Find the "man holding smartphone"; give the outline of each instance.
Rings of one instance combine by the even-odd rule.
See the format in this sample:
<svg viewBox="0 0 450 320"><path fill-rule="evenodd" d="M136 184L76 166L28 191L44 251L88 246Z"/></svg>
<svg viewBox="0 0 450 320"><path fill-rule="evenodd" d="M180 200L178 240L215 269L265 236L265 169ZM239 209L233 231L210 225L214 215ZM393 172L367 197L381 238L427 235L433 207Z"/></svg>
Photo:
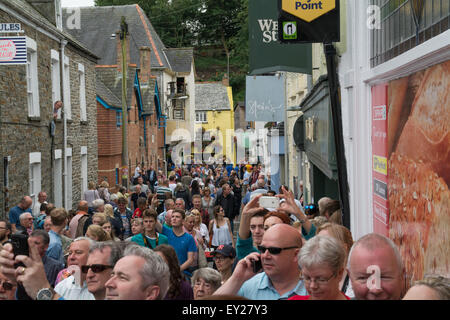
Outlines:
<svg viewBox="0 0 450 320"><path fill-rule="evenodd" d="M253 300L284 300L297 294L306 294L306 290L303 282L300 278L300 272L297 261L297 257L302 245L302 240L298 231L294 228L286 224L277 224L268 229L264 234L261 244L257 247L261 253L251 253L245 258L239 261L232 275L213 295L238 295ZM254 265L260 259L263 272L255 274Z"/></svg>

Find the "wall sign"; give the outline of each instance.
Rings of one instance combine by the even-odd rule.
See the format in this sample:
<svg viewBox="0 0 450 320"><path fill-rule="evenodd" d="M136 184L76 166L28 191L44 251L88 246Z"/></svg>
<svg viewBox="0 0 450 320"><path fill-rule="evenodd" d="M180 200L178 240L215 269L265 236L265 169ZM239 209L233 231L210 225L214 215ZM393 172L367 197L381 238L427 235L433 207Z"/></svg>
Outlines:
<svg viewBox="0 0 450 320"><path fill-rule="evenodd" d="M6 64L10 65L25 64L27 63L27 56L26 37L0 37L0 64Z"/></svg>

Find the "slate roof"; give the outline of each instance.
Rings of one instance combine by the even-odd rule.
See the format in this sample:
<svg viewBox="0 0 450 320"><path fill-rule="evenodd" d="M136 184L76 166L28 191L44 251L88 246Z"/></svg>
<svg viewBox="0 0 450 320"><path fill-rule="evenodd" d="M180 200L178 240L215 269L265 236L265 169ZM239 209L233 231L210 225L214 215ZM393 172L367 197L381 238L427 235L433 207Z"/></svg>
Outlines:
<svg viewBox="0 0 450 320"><path fill-rule="evenodd" d="M97 95L108 103L112 106L120 108L122 107L122 74L118 72L116 68L110 67L112 68L96 68L96 89L100 89L101 91L97 91ZM134 95L134 80L136 72L136 68L129 68L127 76L128 76L127 87L127 106L131 107L132 95ZM102 89L102 85L106 87L106 91L103 87Z"/></svg>
<svg viewBox="0 0 450 320"><path fill-rule="evenodd" d="M124 16L128 25L128 35L130 47L130 63L136 64L138 68L140 67L139 48L143 46L151 47L151 68L170 68L164 53L165 47L143 10L137 5L125 5L123 6L80 7L80 29L65 30L70 33L89 48L100 57L98 64L103 65L113 65L117 64L117 39L111 39L111 35L120 30L121 17ZM66 10L74 8L63 8L63 24L66 28L66 20L71 13Z"/></svg>
<svg viewBox="0 0 450 320"><path fill-rule="evenodd" d="M166 55L169 61L171 68L174 72L190 74L191 70L191 65L193 61L193 50L192 46L187 48L169 48L165 50Z"/></svg>
<svg viewBox="0 0 450 320"><path fill-rule="evenodd" d="M97 55L81 42L79 41L69 33L64 30L60 30L52 23L34 8L31 4L24 0L1 0L2 3L16 11L20 13L32 21L36 22L39 25L50 31L53 33L57 33L64 36L67 41L76 48L83 51L89 55L91 59L95 60L100 57Z"/></svg>
<svg viewBox="0 0 450 320"><path fill-rule="evenodd" d="M195 82L195 111L212 111L215 106L215 110L231 110L230 103L227 91L227 87L222 84L222 82Z"/></svg>

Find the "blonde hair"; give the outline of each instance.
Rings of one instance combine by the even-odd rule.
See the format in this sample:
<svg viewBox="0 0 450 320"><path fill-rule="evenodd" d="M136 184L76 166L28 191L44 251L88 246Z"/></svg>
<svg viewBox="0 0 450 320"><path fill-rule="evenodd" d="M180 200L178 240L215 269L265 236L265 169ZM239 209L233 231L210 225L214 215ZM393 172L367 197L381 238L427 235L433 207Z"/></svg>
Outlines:
<svg viewBox="0 0 450 320"><path fill-rule="evenodd" d="M104 213L102 213L98 212L94 214L92 218L92 220L93 222L95 218L100 218L100 226L101 226L108 221L106 214Z"/></svg>
<svg viewBox="0 0 450 320"><path fill-rule="evenodd" d="M101 226L92 224L92 225L89 226L86 232L86 235L88 232L93 236L97 238L96 242L97 241L108 241L112 240L111 237Z"/></svg>
<svg viewBox="0 0 450 320"><path fill-rule="evenodd" d="M350 250L353 245L353 240L352 235L349 229L341 225L333 223L327 222L317 228L316 234L319 234L321 230L326 230L330 235L331 236L337 239L342 242L345 246L345 247L347 254L348 254Z"/></svg>
<svg viewBox="0 0 450 320"><path fill-rule="evenodd" d="M107 216L113 218L114 218L114 211L113 206L109 204L105 204L104 208L104 212L103 213Z"/></svg>

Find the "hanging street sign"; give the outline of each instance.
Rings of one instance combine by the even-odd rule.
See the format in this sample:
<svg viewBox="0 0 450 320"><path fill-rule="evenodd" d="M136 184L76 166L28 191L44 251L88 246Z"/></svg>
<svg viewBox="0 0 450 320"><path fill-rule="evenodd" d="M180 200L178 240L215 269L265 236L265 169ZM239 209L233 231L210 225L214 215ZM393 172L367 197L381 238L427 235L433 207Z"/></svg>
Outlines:
<svg viewBox="0 0 450 320"><path fill-rule="evenodd" d="M278 0L279 16L279 25L284 27L279 29L279 40L283 43L328 43L340 41L340 23L339 0Z"/></svg>
<svg viewBox="0 0 450 320"><path fill-rule="evenodd" d="M27 56L26 37L0 37L0 64L10 65L27 64Z"/></svg>

